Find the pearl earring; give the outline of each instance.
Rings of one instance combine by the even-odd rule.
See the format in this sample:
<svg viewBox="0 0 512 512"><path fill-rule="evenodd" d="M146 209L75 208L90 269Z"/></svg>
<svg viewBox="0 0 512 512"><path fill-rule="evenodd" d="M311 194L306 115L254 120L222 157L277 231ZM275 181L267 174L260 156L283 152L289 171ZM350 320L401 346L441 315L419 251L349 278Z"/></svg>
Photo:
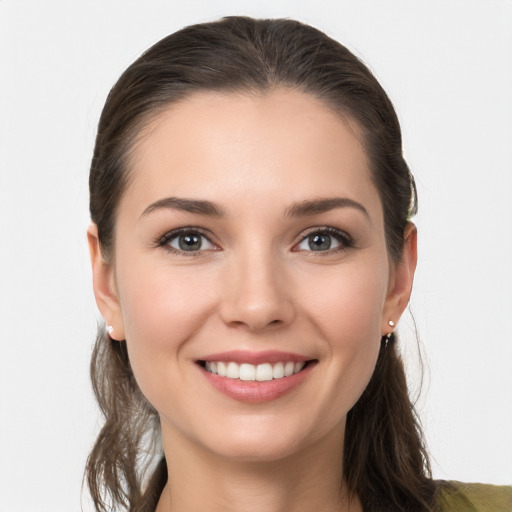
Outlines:
<svg viewBox="0 0 512 512"><path fill-rule="evenodd" d="M107 325L106 328L107 335L109 335L109 336L113 333L114 329L112 325Z"/></svg>
<svg viewBox="0 0 512 512"><path fill-rule="evenodd" d="M394 337L394 333L392 330L391 332L387 334L384 338L384 346L386 349L389 343ZM395 323L391 320L389 320L388 323L389 326L393 328L395 327Z"/></svg>

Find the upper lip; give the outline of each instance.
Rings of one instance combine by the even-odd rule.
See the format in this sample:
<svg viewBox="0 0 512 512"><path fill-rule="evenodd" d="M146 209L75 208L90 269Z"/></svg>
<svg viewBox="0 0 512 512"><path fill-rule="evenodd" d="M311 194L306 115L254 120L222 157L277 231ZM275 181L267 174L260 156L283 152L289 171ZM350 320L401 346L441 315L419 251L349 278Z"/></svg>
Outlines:
<svg viewBox="0 0 512 512"><path fill-rule="evenodd" d="M240 364L246 363L256 365L266 363L289 362L294 362L309 361L313 358L294 353L272 350L255 352L255 351L236 350L212 354L203 357L198 361L219 362L217 361L228 362L234 362Z"/></svg>

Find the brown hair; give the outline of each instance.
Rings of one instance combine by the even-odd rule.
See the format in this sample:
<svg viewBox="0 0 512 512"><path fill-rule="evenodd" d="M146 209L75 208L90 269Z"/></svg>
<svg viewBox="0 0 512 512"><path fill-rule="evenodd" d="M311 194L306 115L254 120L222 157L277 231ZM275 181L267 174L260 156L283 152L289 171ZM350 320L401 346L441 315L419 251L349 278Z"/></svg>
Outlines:
<svg viewBox="0 0 512 512"><path fill-rule="evenodd" d="M90 174L90 216L98 227L98 235L104 257L108 260L112 255L117 206L129 180L129 156L137 137L145 125L170 104L198 91L265 92L277 87L287 87L313 95L341 115L354 120L361 131L363 143L370 162L372 178L382 200L388 251L393 261L398 262L403 248L403 234L409 218L416 212L416 192L413 179L403 158L400 126L392 105L385 92L367 67L343 46L316 29L293 20L259 20L243 17L228 17L220 21L190 26L163 39L148 50L126 70L110 92L100 119ZM434 511L435 487L430 477L430 467L419 424L408 394L403 367L392 336L389 345L382 344L375 371L367 388L347 417L344 458L344 472L350 489L359 496L366 511ZM159 431L158 415L140 392L131 369L125 344L110 340L100 328L91 362L93 389L106 420L87 462L86 477L97 511L126 509L132 511L154 510L167 478L165 459L160 459L157 466L148 468Z"/></svg>

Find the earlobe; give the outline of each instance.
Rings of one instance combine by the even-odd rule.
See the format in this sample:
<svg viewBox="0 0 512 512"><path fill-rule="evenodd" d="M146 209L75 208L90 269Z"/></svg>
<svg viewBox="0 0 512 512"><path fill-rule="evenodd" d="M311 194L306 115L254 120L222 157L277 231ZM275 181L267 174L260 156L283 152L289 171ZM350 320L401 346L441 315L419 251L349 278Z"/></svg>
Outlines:
<svg viewBox="0 0 512 512"><path fill-rule="evenodd" d="M382 323L381 332L383 336L390 332L390 320L395 326L409 302L417 261L417 230L415 225L409 221L404 230L404 245L401 260L393 266L390 278L390 283L382 318Z"/></svg>
<svg viewBox="0 0 512 512"><path fill-rule="evenodd" d="M105 259L102 253L96 224L91 223L87 231L87 235L92 269L93 288L97 306L107 325L112 328L108 334L112 338L118 340L125 340L123 319L114 279L114 272L112 264Z"/></svg>

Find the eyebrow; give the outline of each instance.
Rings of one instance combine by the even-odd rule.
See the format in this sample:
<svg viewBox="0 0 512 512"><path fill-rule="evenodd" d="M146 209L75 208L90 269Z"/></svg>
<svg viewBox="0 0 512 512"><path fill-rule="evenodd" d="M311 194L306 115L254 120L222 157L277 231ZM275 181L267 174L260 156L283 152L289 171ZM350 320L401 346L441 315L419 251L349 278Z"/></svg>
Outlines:
<svg viewBox="0 0 512 512"><path fill-rule="evenodd" d="M370 218L369 213L362 204L352 199L344 197L334 197L330 198L326 198L302 201L290 206L285 212L285 216L290 217L303 217L323 213L336 208L344 208L349 207L354 208L362 212L369 220Z"/></svg>
<svg viewBox="0 0 512 512"><path fill-rule="evenodd" d="M225 215L220 206L210 201L172 197L168 197L159 200L151 204L145 209L141 215L143 217L156 210L163 209L174 209L207 216L222 217Z"/></svg>
<svg viewBox="0 0 512 512"><path fill-rule="evenodd" d="M370 219L368 212L362 204L349 198L341 197L334 197L311 200L307 200L296 203L287 208L285 212L285 217L304 217L323 213L338 208L344 208L349 207L354 208L364 213L367 218ZM145 216L159 209L174 209L202 215L220 218L225 216L224 210L217 204L211 201L172 197L168 197L156 201L148 206L141 215L141 217Z"/></svg>

